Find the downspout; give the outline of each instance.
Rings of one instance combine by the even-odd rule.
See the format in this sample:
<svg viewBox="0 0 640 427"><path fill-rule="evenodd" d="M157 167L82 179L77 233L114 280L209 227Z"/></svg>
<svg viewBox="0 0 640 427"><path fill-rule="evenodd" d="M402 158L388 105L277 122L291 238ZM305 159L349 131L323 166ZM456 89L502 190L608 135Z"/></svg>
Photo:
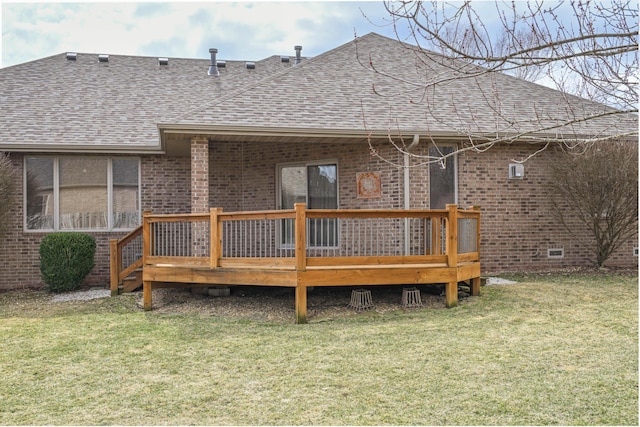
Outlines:
<svg viewBox="0 0 640 427"><path fill-rule="evenodd" d="M404 209L406 210L410 209L410 175L409 171L410 161L410 156L409 151L419 143L419 135L415 134L411 143L406 148L404 155L403 175L404 181L403 183L404 187L403 193L404 199ZM405 255L410 255L410 227L409 218L405 218L404 231Z"/></svg>

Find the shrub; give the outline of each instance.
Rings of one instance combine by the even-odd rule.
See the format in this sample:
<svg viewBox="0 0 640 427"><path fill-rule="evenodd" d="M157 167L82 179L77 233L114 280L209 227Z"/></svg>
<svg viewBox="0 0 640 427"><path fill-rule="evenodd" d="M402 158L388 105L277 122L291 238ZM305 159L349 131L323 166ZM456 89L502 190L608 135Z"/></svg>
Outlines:
<svg viewBox="0 0 640 427"><path fill-rule="evenodd" d="M631 239L637 239L638 211L638 141L617 141L613 142L602 142L576 154L558 153L549 164L551 169L551 192L552 213L581 246L589 250L592 254L591 260L597 267L602 267L615 251L623 244Z"/></svg>
<svg viewBox="0 0 640 427"><path fill-rule="evenodd" d="M94 237L86 233L70 232L60 232L46 235L42 240L40 246L40 268L43 281L48 285L51 292L63 292L78 289L81 284L94 266L94 260L96 248L96 242Z"/></svg>

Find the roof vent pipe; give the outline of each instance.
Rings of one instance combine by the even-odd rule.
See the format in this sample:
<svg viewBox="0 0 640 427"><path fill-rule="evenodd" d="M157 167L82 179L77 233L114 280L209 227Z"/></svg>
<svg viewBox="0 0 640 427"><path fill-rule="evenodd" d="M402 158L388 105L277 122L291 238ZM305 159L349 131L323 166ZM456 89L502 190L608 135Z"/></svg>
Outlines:
<svg viewBox="0 0 640 427"><path fill-rule="evenodd" d="M298 45L294 47L294 48L296 52L296 58L294 64L295 65L300 64L301 62L301 54L302 46Z"/></svg>
<svg viewBox="0 0 640 427"><path fill-rule="evenodd" d="M216 55L218 51L218 49L214 48L210 48L209 51L211 55L211 60L210 65L208 69L208 75L213 76L219 76L220 74L217 65Z"/></svg>

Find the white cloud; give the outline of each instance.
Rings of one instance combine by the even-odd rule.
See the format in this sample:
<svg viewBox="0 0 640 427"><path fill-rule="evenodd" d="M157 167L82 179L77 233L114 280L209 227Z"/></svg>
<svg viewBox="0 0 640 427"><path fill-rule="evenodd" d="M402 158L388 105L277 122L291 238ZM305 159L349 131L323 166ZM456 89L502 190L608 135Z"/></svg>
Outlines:
<svg viewBox="0 0 640 427"><path fill-rule="evenodd" d="M294 45L303 45L303 55L314 56L352 40L355 29L359 36L373 31L392 36L390 29L378 28L370 24L359 9L365 9L369 18L382 23L386 14L382 2L210 2L192 3L175 2L171 3L2 3L2 67L68 51L95 53L207 58L209 47L218 47L220 59L236 59L257 60L273 54L294 54Z"/></svg>

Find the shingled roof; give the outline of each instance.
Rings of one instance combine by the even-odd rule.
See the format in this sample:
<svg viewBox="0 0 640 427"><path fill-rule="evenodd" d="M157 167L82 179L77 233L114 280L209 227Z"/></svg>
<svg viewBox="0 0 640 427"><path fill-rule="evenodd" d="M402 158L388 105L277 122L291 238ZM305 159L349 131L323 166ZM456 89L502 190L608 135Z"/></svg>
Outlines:
<svg viewBox="0 0 640 427"><path fill-rule="evenodd" d="M246 61L224 61L226 66L219 68L220 76L215 77L207 75L210 59L188 59L168 58L168 65L160 65L159 58L111 55L107 62L99 62L99 54L78 53L75 60L69 60L65 53L22 64L0 69L0 149L7 150L103 151L108 152L121 150L135 152L160 149L157 123L169 120L206 103L250 82L262 80L266 76L293 66L293 60L284 63L278 55L254 62L255 68L247 70Z"/></svg>
<svg viewBox="0 0 640 427"><path fill-rule="evenodd" d="M293 67L293 62L282 63L278 55L256 62L255 70L246 70L244 61L228 61L218 77L207 76L209 60L169 59L169 65L159 65L157 58L122 56L111 56L108 63L99 63L97 55L79 54L76 61L68 61L64 54L0 70L0 93L2 104L0 123L0 149L50 146L56 150L81 148L102 151L125 149L131 152L160 149L158 128L163 139L168 135L203 133L233 139L259 135L266 136L307 135L363 138L369 134L383 136L390 132L409 135L417 133L450 138L461 138L469 133L530 132L548 125L548 133L561 136L563 132L597 135L637 129L637 117L614 115L586 122L577 121L571 129L553 127L569 120L614 110L608 107L503 74L489 73L472 78L456 78L456 67L469 67L463 63L443 64L442 57L372 32ZM425 90L425 83L439 82Z"/></svg>
<svg viewBox="0 0 640 427"><path fill-rule="evenodd" d="M547 128L550 134L576 134L592 135L619 133L621 129L637 129L637 116L599 118L585 123L580 119L614 111L612 108L501 73L482 73L472 78L465 78L455 70L473 67L460 61L449 61L439 55L372 33L316 57L296 67L211 101L206 105L183 114L178 121L161 126L165 128L198 126L200 130L236 127L297 129L317 132L333 130L337 135L341 129L347 134L371 132L375 134L402 133L409 135L419 133L445 137L502 132L525 133ZM571 128L555 128L572 120L576 122Z"/></svg>

